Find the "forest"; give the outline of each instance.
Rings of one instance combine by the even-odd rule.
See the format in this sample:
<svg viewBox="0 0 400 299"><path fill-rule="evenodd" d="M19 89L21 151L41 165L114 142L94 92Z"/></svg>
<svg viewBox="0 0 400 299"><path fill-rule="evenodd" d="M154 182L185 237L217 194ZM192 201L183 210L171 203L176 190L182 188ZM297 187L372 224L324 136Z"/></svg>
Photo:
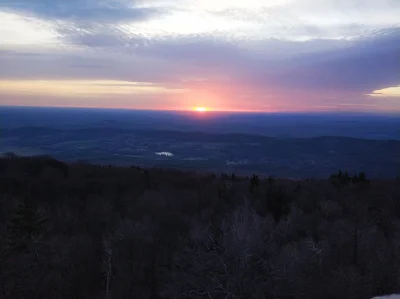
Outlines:
<svg viewBox="0 0 400 299"><path fill-rule="evenodd" d="M169 169L96 165L79 162L68 164L46 156L22 157L9 153L0 158L0 299L17 298L36 298L173 299L177 298L248 299L340 298L362 299L400 292L400 180L370 180L367 173L347 173L343 168L325 179L292 180L258 176L242 177L233 173L200 173Z"/></svg>

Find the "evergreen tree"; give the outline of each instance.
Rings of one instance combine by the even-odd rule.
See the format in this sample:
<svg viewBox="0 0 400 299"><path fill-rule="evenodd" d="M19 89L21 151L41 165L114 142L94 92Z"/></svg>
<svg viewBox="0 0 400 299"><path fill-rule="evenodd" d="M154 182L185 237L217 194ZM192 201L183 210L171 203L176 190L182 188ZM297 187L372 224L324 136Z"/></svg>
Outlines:
<svg viewBox="0 0 400 299"><path fill-rule="evenodd" d="M236 176L234 172L233 172L231 176L231 180L234 181L236 180Z"/></svg>
<svg viewBox="0 0 400 299"><path fill-rule="evenodd" d="M253 175L250 180L250 191L253 192L255 188L257 188L259 186L260 182L260 180L258 176L254 174Z"/></svg>
<svg viewBox="0 0 400 299"><path fill-rule="evenodd" d="M269 176L266 181L267 186L272 186L275 182L275 178L273 176Z"/></svg>
<svg viewBox="0 0 400 299"><path fill-rule="evenodd" d="M279 222L282 217L287 216L290 212L290 200L288 196L284 193L282 187L278 187L280 188L270 188L266 194L267 207L268 211L272 214L275 221L275 222Z"/></svg>
<svg viewBox="0 0 400 299"><path fill-rule="evenodd" d="M44 217L40 214L34 204L28 199L20 202L16 208L10 220L9 219L8 231L10 235L10 241L15 244L28 243L33 240L44 232L45 228L45 221Z"/></svg>

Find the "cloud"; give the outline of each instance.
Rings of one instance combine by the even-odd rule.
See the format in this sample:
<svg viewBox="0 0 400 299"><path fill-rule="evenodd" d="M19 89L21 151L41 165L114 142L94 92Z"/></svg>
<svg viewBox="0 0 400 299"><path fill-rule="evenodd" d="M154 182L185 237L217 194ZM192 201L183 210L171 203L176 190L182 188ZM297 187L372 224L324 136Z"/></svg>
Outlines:
<svg viewBox="0 0 400 299"><path fill-rule="evenodd" d="M134 21L145 20L160 13L160 9L143 7L135 7L133 1L113 0L39 0L35 1L27 0L12 0L0 4L1 8L28 15L32 15L36 17L48 20L61 20L81 23L81 24L93 22L103 23L116 23L128 21Z"/></svg>
<svg viewBox="0 0 400 299"><path fill-rule="evenodd" d="M35 45L39 47L50 44L59 48L61 45L70 47L84 45L97 47L113 43L115 48L121 45L115 41L126 38L126 34L118 28L122 24L132 24L145 21L153 17L159 16L165 12L157 8L137 7L133 1L117 0L40 0L36 1L26 0L14 0L12 1L1 1L0 6L0 33L3 45Z"/></svg>
<svg viewBox="0 0 400 299"><path fill-rule="evenodd" d="M400 86L394 86L396 87L391 87L385 88L378 90L373 91L371 94L367 94L370 96L375 97L382 97L391 98L389 97L399 98L400 100Z"/></svg>
<svg viewBox="0 0 400 299"><path fill-rule="evenodd" d="M398 30L389 35L377 35L356 43L352 43L342 49L337 49L333 51L326 51L319 53L306 54L286 62L280 69L280 73L273 77L268 70L258 72L252 79L256 81L263 80L270 81L272 85L280 85L295 89L309 89L315 92L338 91L349 91L361 94L365 94L373 90L398 84L400 80L398 73L399 65L398 61L400 50L400 31Z"/></svg>
<svg viewBox="0 0 400 299"><path fill-rule="evenodd" d="M17 46L34 45L37 47L44 47L53 45L58 43L60 36L54 24L37 18L24 16L16 13L8 12L4 12L0 10L0 34L1 38L0 43L0 49L9 46Z"/></svg>
<svg viewBox="0 0 400 299"><path fill-rule="evenodd" d="M0 93L11 95L34 95L55 96L76 98L109 96L128 95L155 95L178 94L186 92L184 89L174 89L146 82L134 82L111 80L17 80L0 80Z"/></svg>
<svg viewBox="0 0 400 299"><path fill-rule="evenodd" d="M326 39L332 39L355 38L367 35L374 30L399 25L398 16L400 12L400 3L396 0L371 0L367 1L363 0L294 0L290 1L284 0L262 1L251 0L231 1L225 0L213 1L177 0L173 1L153 0L147 0L146 5L158 8L168 5L172 7L169 12L164 18L154 19L140 27L140 30L151 36L193 34L206 34L217 36L222 39L261 40L268 38L299 41L310 40L317 38Z"/></svg>
<svg viewBox="0 0 400 299"><path fill-rule="evenodd" d="M207 70L209 75L216 74L227 76L238 82L247 84L252 87L263 86L298 89L309 89L316 92L333 91L350 91L364 94L376 89L396 85L400 80L399 76L400 28L376 32L374 36L367 37L357 42L349 41L340 41L318 40L307 42L295 42L281 41L274 39L266 40L254 47L250 44L247 48L245 43L231 43L215 39L199 37L157 41L150 42L145 45L134 48L132 52L140 56L164 58L176 65L186 64L189 69ZM206 77L206 73L201 72L199 76Z"/></svg>

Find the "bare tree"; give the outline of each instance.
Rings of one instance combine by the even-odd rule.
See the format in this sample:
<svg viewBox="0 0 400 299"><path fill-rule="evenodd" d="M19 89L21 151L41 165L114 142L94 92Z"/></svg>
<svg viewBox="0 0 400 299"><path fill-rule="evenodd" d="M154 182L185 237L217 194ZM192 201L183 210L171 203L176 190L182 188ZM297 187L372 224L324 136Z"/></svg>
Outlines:
<svg viewBox="0 0 400 299"><path fill-rule="evenodd" d="M265 231L268 231L268 220L262 219L251 208L246 200L244 205L240 207L222 222L220 227L216 228L209 223L196 222L188 239L182 239L183 246L181 250L175 257L175 266L172 273L168 273L164 287L164 294L173 298L263 298L263 292L269 280L269 276L273 274L269 266L268 255L269 239L264 237ZM270 223L274 222L269 219Z"/></svg>
<svg viewBox="0 0 400 299"><path fill-rule="evenodd" d="M111 240L109 236L103 236L103 245L104 253L103 264L106 280L106 282L105 299L110 299L111 297L111 280L113 276L112 269L112 260L113 256L112 245Z"/></svg>

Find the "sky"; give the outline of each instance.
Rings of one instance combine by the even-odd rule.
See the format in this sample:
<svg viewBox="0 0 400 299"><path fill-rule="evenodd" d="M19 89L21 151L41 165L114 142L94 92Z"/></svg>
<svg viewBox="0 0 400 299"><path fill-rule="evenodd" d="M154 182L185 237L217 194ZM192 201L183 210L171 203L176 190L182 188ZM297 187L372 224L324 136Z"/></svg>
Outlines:
<svg viewBox="0 0 400 299"><path fill-rule="evenodd" d="M205 107L211 110L285 112L339 111L376 112L400 112L400 0L148 0L0 0L0 105L54 106L182 110Z"/></svg>

